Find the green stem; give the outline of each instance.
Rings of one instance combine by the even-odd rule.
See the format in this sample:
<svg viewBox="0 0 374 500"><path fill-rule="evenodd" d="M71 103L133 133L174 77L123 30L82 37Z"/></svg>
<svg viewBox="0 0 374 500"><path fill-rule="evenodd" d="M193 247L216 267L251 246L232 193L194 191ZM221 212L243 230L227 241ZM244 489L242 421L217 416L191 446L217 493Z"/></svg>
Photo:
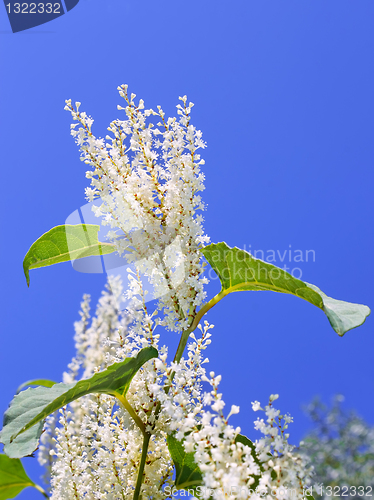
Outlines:
<svg viewBox="0 0 374 500"><path fill-rule="evenodd" d="M217 303L228 293L222 290L219 294L214 297L200 309L194 318L189 328L183 332L174 358L174 363L179 363L181 359L187 343L189 336L197 327L202 317ZM147 433L145 431L144 425L126 400L126 399L116 393L116 396L122 403L136 422L141 421L141 426L138 424L142 431L144 436L142 455L133 500L139 500L139 495L143 479L144 468L148 450L149 441L151 436ZM159 401L155 410L155 419L156 421L161 409L161 404ZM165 392L168 393L171 387L169 386L165 388ZM174 378L175 372L172 372L171 376L171 380Z"/></svg>
<svg viewBox="0 0 374 500"><path fill-rule="evenodd" d="M142 432L144 436L148 435L146 433L145 426L143 422L129 403L125 397L120 394L116 392L113 392L113 394L120 402L128 412Z"/></svg>
<svg viewBox="0 0 374 500"><path fill-rule="evenodd" d="M50 498L44 489L40 486L36 484L33 484L34 488L38 490L45 498Z"/></svg>
<svg viewBox="0 0 374 500"><path fill-rule="evenodd" d="M215 305L224 297L228 294L223 290L214 297L201 308L195 316L190 326L187 330L183 332L174 358L174 363L179 363L183 354L185 348L190 334L196 329L202 317ZM155 419L157 420L158 415L161 410L161 404L159 401L155 410ZM172 381L175 375L175 372L172 372L170 378L170 382ZM164 389L167 394L171 387L170 385Z"/></svg>
<svg viewBox="0 0 374 500"><path fill-rule="evenodd" d="M174 357L174 361L175 363L179 363L183 354L185 348L190 334L191 332L190 333L187 329L186 331L182 333L175 356Z"/></svg>
<svg viewBox="0 0 374 500"><path fill-rule="evenodd" d="M138 473L137 481L134 493L133 500L139 500L139 496L141 487L143 480L144 470L147 456L149 443L151 435L146 433L144 436L143 446L141 460Z"/></svg>
<svg viewBox="0 0 374 500"><path fill-rule="evenodd" d="M189 335L191 333L196 329L200 321L205 314L215 305L223 298L228 294L228 290L221 290L221 292L212 298L209 302L205 303L202 307L197 313L194 318L191 325L184 333Z"/></svg>
<svg viewBox="0 0 374 500"><path fill-rule="evenodd" d="M201 308L194 317L192 322L189 328L183 332L174 358L174 362L179 363L182 356L190 334L196 329L200 321L205 314L224 297L228 294L223 289L222 291L205 304Z"/></svg>

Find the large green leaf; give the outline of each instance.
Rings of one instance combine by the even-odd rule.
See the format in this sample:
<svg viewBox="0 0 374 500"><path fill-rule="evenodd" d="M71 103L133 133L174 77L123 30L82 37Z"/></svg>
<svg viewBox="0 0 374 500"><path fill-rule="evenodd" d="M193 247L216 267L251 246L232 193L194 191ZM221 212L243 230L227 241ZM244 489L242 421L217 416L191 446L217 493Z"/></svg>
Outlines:
<svg viewBox="0 0 374 500"><path fill-rule="evenodd" d="M30 380L20 385L17 390L17 394L23 389L26 387L34 385L39 386L47 387L51 387L57 383L48 379L33 379L35 380Z"/></svg>
<svg viewBox="0 0 374 500"><path fill-rule="evenodd" d="M102 372L97 373L91 378L70 384L56 384L49 388L45 387L29 388L15 396L4 416L4 423L0 438L0 442L4 443L4 451L9 457L20 458L29 455L37 448L40 435L42 431L44 420L47 416L60 408L85 395L93 393L102 393L115 396L119 394L124 397L135 374L145 362L158 356L157 350L152 347L146 347L140 351L135 358L128 358L119 363L115 363Z"/></svg>
<svg viewBox="0 0 374 500"><path fill-rule="evenodd" d="M109 254L115 251L114 245L107 242L99 242L98 237L99 225L77 224L79 225L66 225L56 226L36 240L30 248L25 257L23 263L23 267L28 287L30 282L29 270L78 259L90 256L96 256Z"/></svg>
<svg viewBox="0 0 374 500"><path fill-rule="evenodd" d="M224 242L212 244L202 249L203 254L219 277L222 287L218 300L231 292L246 291L272 291L294 295L307 301L323 310L327 316L333 329L341 336L349 330L363 324L366 318L370 313L370 309L364 305L346 302L330 298L315 286L297 279L282 269L254 257L249 253L236 247L231 248Z"/></svg>
<svg viewBox="0 0 374 500"><path fill-rule="evenodd" d="M185 452L183 443L170 434L167 439L168 448L176 469L175 486L176 489L189 489L193 490L202 484L202 474L194 459L194 452L187 453Z"/></svg>
<svg viewBox="0 0 374 500"><path fill-rule="evenodd" d="M20 460L10 458L4 454L0 454L0 500L7 500L15 497L25 488L31 486L35 486L35 484L27 475Z"/></svg>

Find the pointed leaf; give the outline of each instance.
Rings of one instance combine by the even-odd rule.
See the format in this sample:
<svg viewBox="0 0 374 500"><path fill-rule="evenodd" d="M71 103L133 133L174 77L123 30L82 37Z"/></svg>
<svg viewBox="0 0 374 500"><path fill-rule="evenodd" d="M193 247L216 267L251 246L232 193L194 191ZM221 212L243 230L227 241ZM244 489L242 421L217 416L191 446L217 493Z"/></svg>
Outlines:
<svg viewBox="0 0 374 500"><path fill-rule="evenodd" d="M98 241L98 232L101 226L97 225L80 224L76 225L66 225L56 226L36 240L30 248L25 257L23 263L23 267L28 287L30 282L29 270L78 259L90 256L96 256L109 254L115 251L115 246L111 243Z"/></svg>
<svg viewBox="0 0 374 500"><path fill-rule="evenodd" d="M243 435L239 434L235 437L235 442L239 442L248 447L251 448L251 454L254 459L254 460L260 468L262 470L263 470L263 466L259 460L256 452L256 448L254 443L247 437Z"/></svg>
<svg viewBox="0 0 374 500"><path fill-rule="evenodd" d="M176 469L175 487L178 489L189 489L193 490L202 484L202 474L194 459L194 452L186 453L184 449L183 442L178 441L174 436L170 435L167 438L168 447Z"/></svg>
<svg viewBox="0 0 374 500"><path fill-rule="evenodd" d="M195 496L197 495L196 488L203 484L202 474L198 466L195 461L194 452L186 453L183 443L170 434L167 439L168 448L174 463L176 470L175 484L174 485L176 489L182 489L186 490L190 489L195 491ZM235 442L239 442L251 449L251 455L253 456L254 460L259 466L261 471L263 471L263 466L259 461L255 449L255 445L246 436L238 434L235 439ZM251 489L255 490L259 483L259 477L255 476L255 482L251 485Z"/></svg>
<svg viewBox="0 0 374 500"><path fill-rule="evenodd" d="M341 336L349 330L363 324L366 318L370 313L370 309L364 305L335 300L327 296L315 286L297 279L282 269L254 257L249 253L236 247L231 248L224 242L212 244L202 249L203 254L219 277L222 285L222 289L219 295L219 299L232 292L245 291L272 291L294 295L307 301L323 310L327 316L333 329Z"/></svg>
<svg viewBox="0 0 374 500"><path fill-rule="evenodd" d="M25 488L31 486L35 486L35 484L27 475L20 460L10 458L4 454L0 454L0 500L5 500L14 498Z"/></svg>
<svg viewBox="0 0 374 500"><path fill-rule="evenodd" d="M248 438L244 435L238 434L235 439L235 443L239 442L246 446L248 446L251 450L251 454L255 462L259 467L262 472L264 471L263 465L259 460L256 452L256 448L254 443ZM260 475L258 476L253 476L255 480L251 485L251 489L254 490L259 486Z"/></svg>
<svg viewBox="0 0 374 500"><path fill-rule="evenodd" d="M55 384L50 388L44 387L30 388L15 396L4 416L4 424L0 436L0 442L4 443L4 451L9 457L20 458L29 455L37 448L40 435L42 431L44 420L47 416L60 408L85 395L93 393L101 393L112 395L119 393L125 397L133 377L145 362L158 356L157 350L151 346L141 350L135 358L128 358L119 363L114 363L105 370L96 374L88 379L70 384Z"/></svg>
<svg viewBox="0 0 374 500"><path fill-rule="evenodd" d="M38 386L49 387L49 388L56 384L56 382L46 379L36 379L34 380L30 380L20 385L17 390L16 394L17 394L23 389L26 387L34 385Z"/></svg>
<svg viewBox="0 0 374 500"><path fill-rule="evenodd" d="M363 324L366 318L371 313L370 309L365 305L352 303L339 300L329 297L320 290L317 286L307 283L306 283L308 287L317 292L323 298L323 310L327 316L333 329L340 335L344 335L344 333Z"/></svg>

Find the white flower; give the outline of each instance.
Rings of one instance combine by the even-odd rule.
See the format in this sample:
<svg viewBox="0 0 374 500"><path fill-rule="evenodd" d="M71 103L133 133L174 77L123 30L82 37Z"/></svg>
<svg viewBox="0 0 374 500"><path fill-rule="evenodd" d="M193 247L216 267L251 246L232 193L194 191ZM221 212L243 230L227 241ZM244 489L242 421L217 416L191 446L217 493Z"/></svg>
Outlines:
<svg viewBox="0 0 374 500"><path fill-rule="evenodd" d="M102 223L111 226L113 242L128 261L136 262L140 273L145 274L155 289L155 295L160 299L160 307L166 314L159 323L172 330L182 330L188 325L197 308L205 298L204 285L208 281L203 275L202 253L198 250L210 240L204 233L202 225L203 220L198 212L205 209L199 193L204 190L204 176L201 171L202 161L197 151L205 147L200 133L191 123L191 109L181 97L184 106L178 105L179 119L166 118L161 106L157 113L150 109L145 109L142 99L137 106L134 101L135 93L128 97L127 86L122 86L117 89L128 105L122 108L126 117L111 122L109 129L112 136L107 136L106 141L95 137L91 130L93 120L73 107L70 100L66 102L66 107L78 123L71 131L81 149L81 159L93 168L86 173L91 182L91 187L85 190L89 202L100 196L101 205L93 208L95 215L103 218ZM162 119L156 128L151 119L155 115ZM131 252L124 252L125 248L132 248Z"/></svg>
<svg viewBox="0 0 374 500"><path fill-rule="evenodd" d="M262 410L262 409L259 402L258 401L254 401L253 403L252 401L252 407L253 411L257 411Z"/></svg>

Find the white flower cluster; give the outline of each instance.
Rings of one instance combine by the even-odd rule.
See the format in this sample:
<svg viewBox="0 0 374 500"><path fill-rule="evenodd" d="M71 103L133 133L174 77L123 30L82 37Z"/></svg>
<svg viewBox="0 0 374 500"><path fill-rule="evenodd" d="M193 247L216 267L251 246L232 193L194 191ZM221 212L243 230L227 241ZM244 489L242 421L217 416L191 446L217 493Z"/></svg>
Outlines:
<svg viewBox="0 0 374 500"><path fill-rule="evenodd" d="M255 498L268 498L289 499L290 495L279 490L286 486L294 491L293 499L301 500L303 487L309 484L310 471L288 443L284 430L291 420L287 415L282 428L280 413L272 408L273 396L266 408L267 423L257 420L255 426L265 434L255 445L228 423L230 416L240 411L234 404L226 417L223 412L225 404L218 390L221 377L211 372L208 379L204 366L209 360L202 355L211 342L211 324L199 325L200 335L191 334L186 356L181 357L187 330L205 296L202 256L199 250L208 240L202 230L202 217L196 212L205 208L198 193L204 189L200 167L203 163L196 151L204 146L200 133L190 123L191 104L183 97L178 108L179 119L165 117L163 110L144 110L143 100L135 105L135 95L128 96L126 85L118 89L127 103L124 120L116 120L110 124L111 138L97 139L91 132L93 120L68 101L66 106L77 123L72 125L72 133L82 150L82 159L94 169L86 173L92 184L86 193L89 200L100 197L101 201L94 211L112 228L111 236L120 254L124 253L136 271L129 269L129 289L125 292L130 304L126 313L122 312L123 289L118 278L111 278L100 300L94 317L90 320L89 296L85 296L82 304L81 319L75 326L76 354L63 378L65 384L89 377L112 364L134 356L144 347L153 346L158 350L158 358L147 361L134 377L124 400L119 401L111 396L94 394L81 398L48 419L41 440L39 460L50 470L51 500L87 499L92 500L121 500L135 498L158 500L174 497L173 482L174 466L167 439L176 438L197 467L198 475L196 495L200 498ZM160 346L160 335L154 332L160 326L184 332L174 362L168 362L168 346ZM148 276L161 297L157 309L148 311L142 275ZM209 392L203 393L203 382L210 385ZM155 115L160 120L157 126L151 121ZM182 268L184 273L182 279L177 275Z"/></svg>
<svg viewBox="0 0 374 500"><path fill-rule="evenodd" d="M202 485L198 488L200 498L208 499L212 497L219 499L230 498L277 499L304 499L304 489L311 484L312 468L307 466L307 460L295 452L295 447L288 443L289 434L284 433L292 419L289 415L283 416L271 406L277 395L270 396L269 404L265 408L267 422L257 419L254 427L263 433L264 437L256 442L255 446L246 438L240 435L240 427L235 428L228 423L230 416L239 412L239 407L234 404L226 417L223 412L225 404L218 390L221 376L211 372L209 379L201 365L201 351L210 343L208 330L213 327L206 322L203 330L200 325L202 336L190 346L189 359L196 359L194 366L183 360L180 364L169 367L165 363L163 368L169 378L170 391L166 394L160 391L159 397L163 404L164 412L170 416L169 429L175 432L175 437L183 442L186 453L194 452L195 460L198 465L203 477ZM200 380L210 384L212 390L202 395ZM253 405L254 411L262 409L256 401ZM176 375L171 379L173 371Z"/></svg>
<svg viewBox="0 0 374 500"><path fill-rule="evenodd" d="M154 324L145 304L134 312L136 319L129 325L128 320L120 310L122 290L119 280L114 278L100 299L95 315L89 326L89 297L85 296L82 303L81 320L75 324L77 353L64 376L64 382L72 382L80 378L82 373L87 377L113 363L134 355L147 345L152 345L159 349L159 358L146 363L133 379L126 398L152 437L148 451L142 490L143 499L167 499L173 491L173 464L166 440L169 433L183 442L187 454L193 452L202 476L199 498L260 498L272 497L269 492L286 484L295 492L292 498L302 499L301 489L309 482L309 470L287 442L287 436L283 432L290 420L285 416L286 425L280 429L279 414L270 404L265 409L268 419L268 425L258 420L255 426L266 435L256 443L257 456L249 441L239 439L240 428L233 428L228 422L229 417L240 410L234 405L227 416L223 415L224 403L218 389L221 377L211 372L208 379L203 365L209 361L202 354L210 343L212 325L199 326L201 336L193 335L188 347L188 354L179 364L167 362L167 346L159 347L159 335L154 334ZM136 482L143 444L142 432L129 414L114 398L103 395L91 395L77 400L47 420L46 429L42 436L39 457L41 463L48 466L52 459L51 474L51 496L52 500L89 499L108 499L112 500L132 498ZM212 390L204 394L202 385L204 381L209 383ZM156 416L157 401L161 402L161 412ZM289 498L282 492L278 498Z"/></svg>
<svg viewBox="0 0 374 500"><path fill-rule="evenodd" d="M50 418L41 439L39 460L42 465L48 465L52 454L51 483L53 500L88 499L108 499L112 500L132 498L137 478L144 436L128 412L112 397L99 394L81 398L60 411L57 428L56 418ZM64 383L70 383L82 377L86 378L114 363L135 355L146 345L158 346L158 336L153 334L153 323L143 309L143 321L149 321L146 328L136 321L129 327L128 320L120 310L120 302L122 298L122 287L119 280L111 278L108 286L99 301L95 316L89 327L89 297L85 296L82 303L81 320L75 324L77 355L73 360L63 378ZM144 498L165 499L162 487L171 483L173 468L166 442L166 433L153 425L154 419L152 412L156 403L151 387L158 381L157 369L154 362L150 362L134 376L126 398L146 427L153 432L149 447L143 491ZM137 310L137 320L141 314Z"/></svg>
<svg viewBox="0 0 374 500"><path fill-rule="evenodd" d="M126 118L114 120L108 129L112 135L105 139L95 137L91 131L93 120L84 112L79 112L80 102L75 103L75 109L70 100L66 101L66 109L70 111L74 121L71 132L81 150L81 160L93 167L85 174L91 181L91 187L85 190L88 201L100 198L100 206L93 207L96 216L102 217L103 223L111 226L112 230L108 234L115 243L119 254L125 254L129 262L136 262L136 266L149 280L166 313L162 324L173 330L181 330L188 325L205 296L203 286L208 280L202 276L203 269L202 256L198 249L210 240L204 233L202 225L203 219L199 211L205 209L199 193L204 189L204 175L200 169L204 162L196 151L205 147L201 132L190 123L192 103L187 104L187 96L179 97L182 103L177 106L178 118L167 118L159 105L157 113L151 109L145 109L143 100L135 104L135 94L128 95L127 84L117 88L127 105L117 107L125 112Z"/></svg>
<svg viewBox="0 0 374 500"><path fill-rule="evenodd" d="M301 444L301 451L313 464L315 471L314 481L319 484L314 491L327 500L340 489L341 494L347 493L350 498L361 498L371 493L374 486L374 427L370 426L359 416L342 408L341 404L344 398L339 395L335 397L331 408L329 408L316 399L305 409L315 425L313 431L309 433ZM327 487L333 488L332 493Z"/></svg>
<svg viewBox="0 0 374 500"><path fill-rule="evenodd" d="M289 414L283 415L273 407L273 402L278 399L278 395L271 395L268 404L265 408L266 421L263 419L257 419L255 423L255 428L263 433L265 436L256 442L256 450L259 459L262 464L263 469L259 483L259 490L266 488L275 493L276 498L303 498L305 489L311 485L314 472L312 467L308 465L308 460L295 452L295 446L288 444L289 434L285 432L288 428L288 426L293 420ZM254 411L263 410L257 401L251 404Z"/></svg>

